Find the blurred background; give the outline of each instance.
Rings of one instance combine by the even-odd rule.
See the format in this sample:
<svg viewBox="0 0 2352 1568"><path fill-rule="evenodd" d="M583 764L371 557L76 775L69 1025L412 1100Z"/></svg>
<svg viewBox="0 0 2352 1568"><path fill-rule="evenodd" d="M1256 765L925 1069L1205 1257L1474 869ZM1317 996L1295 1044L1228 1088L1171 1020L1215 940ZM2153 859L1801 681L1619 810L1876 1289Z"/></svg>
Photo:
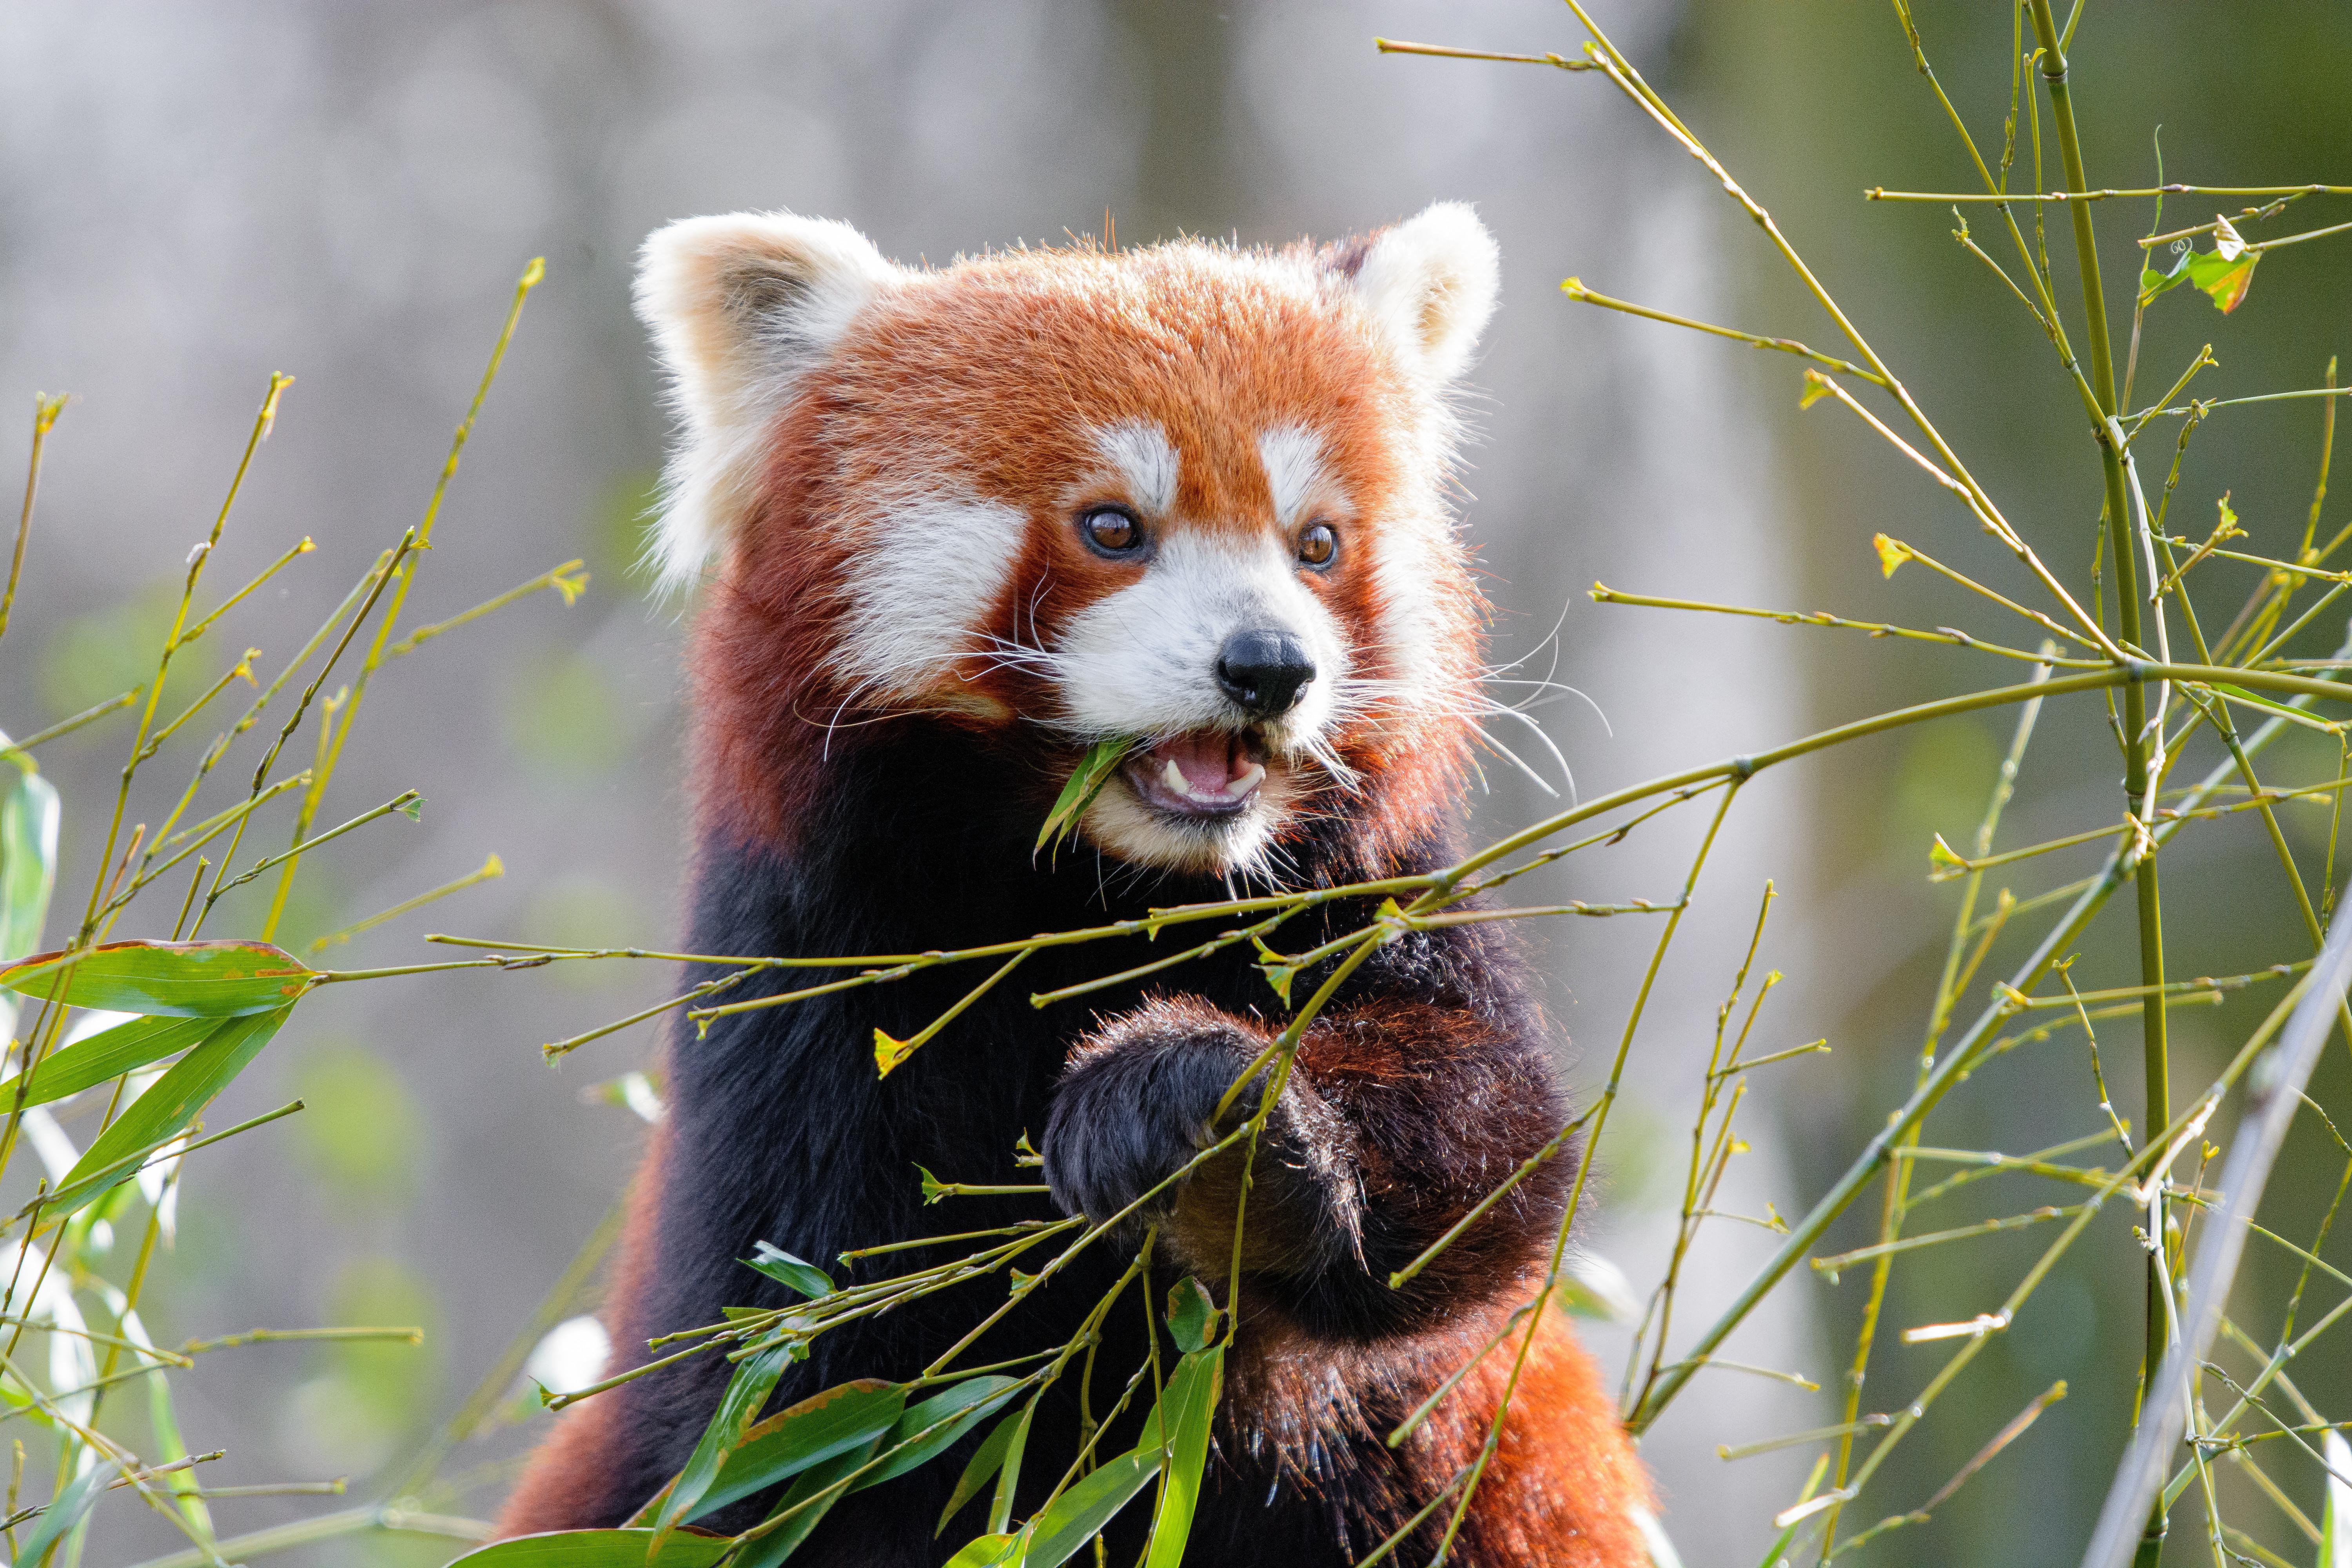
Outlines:
<svg viewBox="0 0 2352 1568"><path fill-rule="evenodd" d="M373 1L200 7L96 0L0 11L0 409L73 393L51 442L16 625L0 650L0 725L21 736L146 679L191 543L205 534L271 371L296 375L209 578L237 584L307 533L318 542L192 660L190 696L250 643L273 672L423 506L523 263L549 263L445 508L407 621L436 621L576 556L594 579L578 605L541 594L402 658L376 683L321 822L417 787L428 805L307 859L280 939L310 942L499 857L506 875L327 951L339 967L426 962L425 931L558 943L667 945L678 926L682 607L651 603L635 563L665 427L627 285L635 245L668 218L751 206L845 217L907 262L1103 230L1131 245L1182 231L1269 244L1377 226L1444 197L1474 200L1505 253L1504 299L1479 366L1468 525L1487 574L1496 654L1584 692L1538 712L1587 795L2016 672L1996 661L1763 623L1591 605L1588 585L2013 635L1920 570L1882 582L1868 539L1883 528L1965 569L2015 582L1961 510L1838 409L1798 415L1795 363L1570 303L1559 280L1834 348L1832 331L1715 184L1597 76L1374 53L1373 34L1483 48L1576 51L1574 18L1546 0L1191 3L1187 0L801 0L762 6L658 0ZM604 1085L652 1059L650 1026L600 1039L548 1071L537 1048L667 994L656 966L612 964L331 988L234 1089L218 1125L300 1095L310 1108L196 1164L148 1302L158 1340L335 1321L423 1324L424 1347L282 1345L209 1358L176 1384L191 1443L229 1450L209 1484L390 1475L497 1359L616 1199L646 1128ZM1828 1037L1834 1050L1759 1076L1724 1206L1801 1214L1907 1089L1957 888L1926 883L1928 836L1972 833L2011 721L1926 726L1766 775L1744 794L1643 1026L1604 1149L1608 1192L1587 1243L1647 1290L1670 1246L1698 1072L1768 877L1780 894L1759 965L1782 969L1754 1050ZM1631 57L1765 204L2045 556L2079 579L2098 514L2097 468L2074 399L2032 321L1952 239L1946 209L1864 205L1863 188L1970 189L1969 167L1889 13L1831 0L1615 0L1593 7ZM1891 1463L1868 1518L1922 1500L2053 1378L2072 1388L2032 1435L1878 1561L2071 1563L2099 1501L2128 1409L2141 1300L2122 1221L2100 1226ZM2237 5L2093 4L2075 50L2094 181L2147 184L2159 121L2168 176L2233 184L2347 178L2352 17L2328 0ZM1725 1352L1822 1386L1706 1372L1644 1445L1686 1563L1753 1562L1817 1449L1722 1462L1714 1448L1833 1421L1864 1274L1832 1287L1800 1268ZM2315 384L2347 333L2352 251L2321 243L2279 253L2228 321L2186 290L2160 302L2142 348L2145 394L2213 341L2207 396ZM2222 973L2302 952L2257 825L2240 818L2168 856L2171 945L2192 972ZM2232 411L2204 434L2184 476L2176 531L2202 535L2224 489L2259 550L2290 550L2311 501L2320 418L2310 403ZM1604 1078L1656 926L1587 921L1537 932L1570 1080L1587 1094ZM1931 1141L2021 1151L2096 1130L2083 1058L2057 1046L2019 1052L1948 1101ZM2114 757L2081 714L2032 757L2005 844L2110 820ZM1913 6L1940 73L1980 140L1997 147L2008 93L2006 8L1930 0ZM1892 1327L1990 1310L2042 1243L2031 1235L1937 1249L1895 1272ZM1676 817L1552 874L1543 897L1672 899L1701 822ZM42 749L68 805L62 888L88 885L124 739L117 720ZM1707 1322L1774 1238L1727 1221L1704 1232L1677 1322ZM543 1415L462 1453L443 1510L488 1515ZM2180 1081L2200 1083L2267 1000L2183 1015ZM1887 1343L1864 1407L1898 1410L1945 1356ZM131 1563L174 1542L127 1505L101 1515L93 1561ZM1551 803L1492 760L1479 827L1518 826ZM437 1561L445 1547L382 1538L308 1548L279 1562ZM2077 975L2123 985L2129 918L2103 925ZM2277 1225L2307 1235L2333 1184L2280 1183ZM2113 294L2147 212L2102 211ZM225 1534L316 1510L257 1499L217 1505ZM2120 1021L2105 1053L2118 1103L2137 1105L2137 1047ZM2352 1376L2323 1358L2305 1391L2342 1399ZM2341 1107L2352 1078L2333 1056L2312 1092ZM2023 1206L1979 1188L1950 1223ZM1830 1245L1861 1245L1877 1212L1866 1199ZM2315 1517L2318 1470L2277 1466ZM6 416L0 471L22 460L25 418ZM1589 1331L1615 1374L1628 1331ZM2289 817L2315 847L2325 811Z"/></svg>

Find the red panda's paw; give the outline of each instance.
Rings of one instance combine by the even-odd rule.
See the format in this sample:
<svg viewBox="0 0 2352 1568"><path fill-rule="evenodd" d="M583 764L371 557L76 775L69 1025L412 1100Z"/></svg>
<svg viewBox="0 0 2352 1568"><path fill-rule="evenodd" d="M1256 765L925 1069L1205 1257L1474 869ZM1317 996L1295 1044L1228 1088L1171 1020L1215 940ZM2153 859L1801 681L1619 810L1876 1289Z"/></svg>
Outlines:
<svg viewBox="0 0 2352 1568"><path fill-rule="evenodd" d="M1099 1223L1128 1213L1120 1230L1132 1240L1149 1225L1159 1227L1161 1251L1219 1279L1233 1260L1235 1209L1245 1159L1252 1177L1243 1219L1242 1264L1252 1271L1308 1277L1353 1261L1359 1250L1362 1201L1349 1129L1298 1074L1292 1074L1251 1155L1244 1141L1168 1184L1169 1178L1248 1121L1261 1102L1266 1078L1261 1070L1219 1118L1217 1106L1268 1041L1247 1025L1202 1004L1162 1000L1112 1021L1076 1047L1056 1096L1042 1147L1046 1179L1057 1205Z"/></svg>

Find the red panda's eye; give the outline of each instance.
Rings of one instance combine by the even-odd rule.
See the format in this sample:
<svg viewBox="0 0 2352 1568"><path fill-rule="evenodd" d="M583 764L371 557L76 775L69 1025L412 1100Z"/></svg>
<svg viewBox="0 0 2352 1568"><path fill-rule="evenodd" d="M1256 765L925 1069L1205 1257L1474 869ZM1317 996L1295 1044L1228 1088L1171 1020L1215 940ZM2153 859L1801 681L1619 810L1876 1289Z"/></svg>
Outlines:
<svg viewBox="0 0 2352 1568"><path fill-rule="evenodd" d="M1336 556L1339 542L1336 531L1329 524L1317 522L1308 526L1301 534L1297 549L1298 560L1310 566L1320 567L1328 565Z"/></svg>
<svg viewBox="0 0 2352 1568"><path fill-rule="evenodd" d="M1081 530L1088 542L1100 552L1116 554L1132 551L1141 542L1141 531L1133 517L1120 510L1104 508L1087 512L1080 520Z"/></svg>

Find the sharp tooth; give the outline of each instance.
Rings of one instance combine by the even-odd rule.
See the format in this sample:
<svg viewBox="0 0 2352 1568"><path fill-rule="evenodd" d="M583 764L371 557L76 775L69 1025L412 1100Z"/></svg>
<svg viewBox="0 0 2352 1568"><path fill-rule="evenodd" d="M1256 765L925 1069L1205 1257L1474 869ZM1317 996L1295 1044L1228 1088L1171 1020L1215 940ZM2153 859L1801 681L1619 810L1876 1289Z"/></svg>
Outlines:
<svg viewBox="0 0 2352 1568"><path fill-rule="evenodd" d="M1175 761L1171 759L1166 764L1163 778L1165 784L1181 797L1190 798L1193 793L1185 775Z"/></svg>
<svg viewBox="0 0 2352 1568"><path fill-rule="evenodd" d="M1263 765L1253 763L1240 774L1232 779L1226 786L1226 794L1233 798L1242 797L1256 788L1265 777L1265 771Z"/></svg>

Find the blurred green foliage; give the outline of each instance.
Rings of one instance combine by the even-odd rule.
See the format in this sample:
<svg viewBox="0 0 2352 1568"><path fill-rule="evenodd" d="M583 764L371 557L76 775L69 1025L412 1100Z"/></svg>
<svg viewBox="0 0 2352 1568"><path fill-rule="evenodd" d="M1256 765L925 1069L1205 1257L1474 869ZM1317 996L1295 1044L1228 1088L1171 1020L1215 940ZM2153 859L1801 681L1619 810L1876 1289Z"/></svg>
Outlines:
<svg viewBox="0 0 2352 1568"><path fill-rule="evenodd" d="M181 592L178 579L159 579L98 609L65 621L49 633L40 654L39 690L51 720L63 719L153 679L157 650L169 628ZM166 719L219 674L205 655L215 651L200 642L189 657L176 660L166 679L162 711Z"/></svg>
<svg viewBox="0 0 2352 1568"><path fill-rule="evenodd" d="M1962 720L1908 731L1894 769L1893 790L1882 824L1890 836L1889 857L1906 872L1925 866L1931 837L1937 834L1967 854L2002 760L2003 748L1983 722Z"/></svg>
<svg viewBox="0 0 2352 1568"><path fill-rule="evenodd" d="M440 1405L436 1301L428 1282L409 1263L377 1255L354 1259L339 1268L326 1294L323 1321L357 1326L417 1325L426 1331L424 1346L391 1342L337 1342L321 1345L312 1355L316 1372L299 1387L287 1407L282 1445L289 1460L306 1460L320 1479L346 1474L357 1478L383 1465Z"/></svg>
<svg viewBox="0 0 2352 1568"><path fill-rule="evenodd" d="M627 756L639 725L622 691L603 665L570 648L541 649L514 661L504 676L507 736L517 755L536 770L574 784L592 781L610 772Z"/></svg>
<svg viewBox="0 0 2352 1568"><path fill-rule="evenodd" d="M342 1204L391 1209L404 1206L413 1194L423 1125L416 1101L395 1070L381 1056L356 1043L331 1039L310 1047L294 1074L294 1089L308 1109L293 1126L313 1176Z"/></svg>
<svg viewBox="0 0 2352 1568"><path fill-rule="evenodd" d="M627 889L607 879L589 871L573 871L549 879L534 892L518 928L530 940L555 947L660 946L659 923ZM607 963L572 963L552 965L546 973L551 983L584 990L608 990L630 984L631 976L623 967Z"/></svg>

